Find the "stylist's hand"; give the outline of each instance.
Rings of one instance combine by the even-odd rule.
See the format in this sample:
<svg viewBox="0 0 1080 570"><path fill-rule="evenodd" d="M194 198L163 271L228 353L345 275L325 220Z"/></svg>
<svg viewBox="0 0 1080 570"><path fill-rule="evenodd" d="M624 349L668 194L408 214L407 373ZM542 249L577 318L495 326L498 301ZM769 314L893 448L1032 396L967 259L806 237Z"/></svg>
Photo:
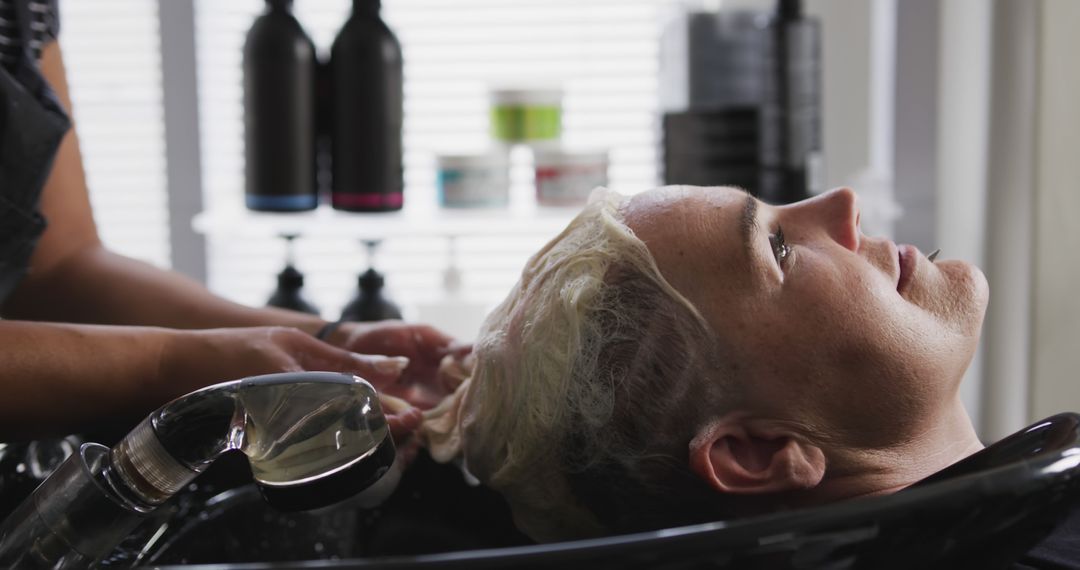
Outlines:
<svg viewBox="0 0 1080 570"><path fill-rule="evenodd" d="M208 385L255 375L283 372L312 371L335 371L354 374L367 380L377 388L381 385L395 385L410 361L404 357L360 354L327 344L300 330L286 327L258 327L204 330L176 331L165 343L160 357L158 379L154 387L161 403ZM402 437L417 428L422 420L419 410L407 409L394 413L388 411L387 418L395 438Z"/></svg>
<svg viewBox="0 0 1080 570"><path fill-rule="evenodd" d="M449 354L459 358L471 351L471 345L460 343L448 335L429 325L413 324L397 321L383 321L372 323L344 323L326 340L346 350L360 353L404 357L408 358L408 365L401 374L390 382L384 382L380 379L368 379L381 392L402 399L414 406L424 409L433 407L454 390L461 381L447 378L441 371L440 365Z"/></svg>

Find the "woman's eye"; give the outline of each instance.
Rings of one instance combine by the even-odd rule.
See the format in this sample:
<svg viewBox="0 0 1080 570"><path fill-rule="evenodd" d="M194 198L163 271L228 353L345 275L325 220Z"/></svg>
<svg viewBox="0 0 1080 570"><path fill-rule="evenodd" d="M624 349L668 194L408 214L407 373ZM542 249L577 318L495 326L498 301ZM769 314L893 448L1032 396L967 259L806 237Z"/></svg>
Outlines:
<svg viewBox="0 0 1080 570"><path fill-rule="evenodd" d="M778 226L776 233L768 237L775 257L778 264L783 267L785 260L791 252L791 248L786 244L784 234L782 228Z"/></svg>

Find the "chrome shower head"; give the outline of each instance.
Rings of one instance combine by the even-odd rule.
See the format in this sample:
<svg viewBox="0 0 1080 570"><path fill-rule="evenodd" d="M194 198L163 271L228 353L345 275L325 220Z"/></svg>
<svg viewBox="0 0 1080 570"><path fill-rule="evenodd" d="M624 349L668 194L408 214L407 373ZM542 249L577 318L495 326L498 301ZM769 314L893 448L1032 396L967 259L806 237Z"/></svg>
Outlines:
<svg viewBox="0 0 1080 570"><path fill-rule="evenodd" d="M256 483L269 503L284 510L304 510L326 506L364 490L388 473L397 455L375 390L359 377L327 372L300 372L252 377L207 387L172 401L150 415L112 449L89 443L71 456L0 524L0 567L37 568L92 567L116 547L149 513L184 487L223 453L234 449L247 455Z"/></svg>
<svg viewBox="0 0 1080 570"><path fill-rule="evenodd" d="M342 500L370 486L390 469L396 453L376 392L367 382L355 376L325 372L304 372L258 376L211 386L170 402L148 417L112 450L112 460L121 479L145 502L155 506L179 490L226 451L237 450L247 455L255 481L271 505L286 510L314 509Z"/></svg>

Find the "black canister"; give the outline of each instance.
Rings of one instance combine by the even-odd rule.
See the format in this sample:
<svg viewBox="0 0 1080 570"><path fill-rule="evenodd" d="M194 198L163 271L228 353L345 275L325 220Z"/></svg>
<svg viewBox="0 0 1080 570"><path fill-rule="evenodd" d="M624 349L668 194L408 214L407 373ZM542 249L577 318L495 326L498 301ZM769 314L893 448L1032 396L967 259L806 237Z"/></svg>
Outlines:
<svg viewBox="0 0 1080 570"><path fill-rule="evenodd" d="M292 0L267 0L267 10L255 20L248 33L244 48L244 104L246 175L246 206L252 210L285 212L315 209L318 204L316 154L316 86L317 58L314 45L291 12Z"/></svg>
<svg viewBox="0 0 1080 570"><path fill-rule="evenodd" d="M333 114L331 132L332 160L332 204L335 209L372 212L398 210L403 204L402 134L403 116L403 63L400 45L396 37L380 16L380 0L354 0L352 14L339 33L333 44L330 63Z"/></svg>
<svg viewBox="0 0 1080 570"><path fill-rule="evenodd" d="M769 71L764 82L764 98L761 105L759 146L761 165L760 195L768 202L781 204L799 201L821 191L820 179L822 139L821 120L821 83L820 26L818 21L804 17L801 0L779 0L768 29L771 34L767 58Z"/></svg>
<svg viewBox="0 0 1080 570"><path fill-rule="evenodd" d="M666 100L671 101L662 121L664 179L666 184L717 185L739 185L770 203L792 203L821 191L822 143L820 21L804 15L800 0L777 0L775 12L735 10L689 12L682 22L670 27L665 39L668 55L663 58L661 89L668 89Z"/></svg>

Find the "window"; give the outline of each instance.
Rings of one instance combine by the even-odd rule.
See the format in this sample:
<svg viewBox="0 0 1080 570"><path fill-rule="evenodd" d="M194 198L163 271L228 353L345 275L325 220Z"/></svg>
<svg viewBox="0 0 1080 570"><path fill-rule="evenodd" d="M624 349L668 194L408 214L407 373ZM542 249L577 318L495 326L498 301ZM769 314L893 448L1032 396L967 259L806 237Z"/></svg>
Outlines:
<svg viewBox="0 0 1080 570"><path fill-rule="evenodd" d="M170 252L166 186L159 27L156 2L147 0L103 0L84 2L60 1L61 17L60 37L87 179L99 233L107 246L115 251L165 267L170 266Z"/></svg>
<svg viewBox="0 0 1080 570"><path fill-rule="evenodd" d="M435 209L435 156L440 153L464 153L483 148L488 142L488 87L523 78L557 80L564 89L564 144L571 148L610 150L609 185L626 193L654 186L657 180L656 114L659 17L668 0L459 0L390 0L383 2L383 16L402 42L405 62L405 131L406 209L411 211ZM196 20L205 203L208 210L238 211L243 203L242 47L247 30L264 5L259 0L196 0ZM210 235L208 240L210 288L245 303L262 304L273 289L273 276L282 266L283 245L274 241ZM303 239L297 244L298 265L307 275L307 297L324 309L324 317L334 317L355 289L356 275L366 266L364 248L353 239ZM527 257L555 233L501 239L464 237L457 240L458 260L465 276L465 289L472 295L493 302L505 295ZM447 241L430 237L388 239L380 248L377 267L387 274L388 293L408 309L439 291L440 272L446 263ZM307 0L295 3L295 13L325 58L336 34L352 9L346 0ZM531 200L529 153L516 152L512 164L512 199ZM356 216L357 225L367 217Z"/></svg>

